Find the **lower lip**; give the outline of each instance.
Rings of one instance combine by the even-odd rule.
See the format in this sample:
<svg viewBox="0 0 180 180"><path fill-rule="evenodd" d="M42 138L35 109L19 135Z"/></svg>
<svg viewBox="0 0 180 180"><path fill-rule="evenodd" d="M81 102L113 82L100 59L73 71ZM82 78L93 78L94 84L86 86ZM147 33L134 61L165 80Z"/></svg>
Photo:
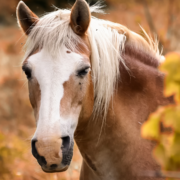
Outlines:
<svg viewBox="0 0 180 180"><path fill-rule="evenodd" d="M63 167L62 169L50 170L45 169L42 167L41 167L44 172L48 173L61 172L66 171L68 168L68 166Z"/></svg>

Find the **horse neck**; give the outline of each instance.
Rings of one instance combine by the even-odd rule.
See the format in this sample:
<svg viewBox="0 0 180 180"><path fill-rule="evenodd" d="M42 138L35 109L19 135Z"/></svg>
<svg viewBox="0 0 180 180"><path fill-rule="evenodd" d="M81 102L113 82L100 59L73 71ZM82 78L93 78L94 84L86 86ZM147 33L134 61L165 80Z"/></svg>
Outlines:
<svg viewBox="0 0 180 180"><path fill-rule="evenodd" d="M105 123L103 123L100 117L96 121L90 120L79 124L75 135L75 139L80 151L84 161L83 165L84 169L81 171L85 174L90 173L90 179L100 179L107 180L111 179L118 180L122 176L126 179L133 179L134 174L143 169L143 165L140 161L140 159L151 159L147 161L153 161L151 157L151 151L146 149L151 149L151 144L148 143L141 139L140 132L141 124L147 117L149 113L149 108L145 107L142 109L136 105L139 103L137 99L139 95L134 95L137 97L132 97L128 98L125 94L121 95L121 91L119 90L114 95L113 100L113 104L109 108ZM88 179L87 175L84 179ZM120 89L120 84L118 89Z"/></svg>
<svg viewBox="0 0 180 180"><path fill-rule="evenodd" d="M140 133L140 129L143 122L148 118L149 114L155 110L159 105L163 105L171 103L173 98L164 98L163 93L163 74L157 70L158 62L155 58L147 54L141 54L144 52L133 52L134 50L130 47L126 47L123 57L130 71L127 71L120 63L120 71L121 75L113 97L108 110L106 121L103 123L101 116L96 121L90 120L80 120L75 135L75 139L85 162L91 170L97 175L101 176L106 175L107 180L113 174L113 179L117 179L121 176L125 177L127 176L131 177L139 171L144 169L146 170L158 168L151 155L152 143L142 139ZM126 173L123 172L124 168Z"/></svg>
<svg viewBox="0 0 180 180"><path fill-rule="evenodd" d="M119 147L117 147L116 151L112 149L116 146L114 145L119 143L119 139L117 139L117 134L115 134L119 131L120 125L118 119L115 115L112 108L109 108L107 116L104 122L102 120L101 116L100 116L95 119L83 120L85 119L80 119L79 122L77 129L75 133L75 139L82 156L84 161L86 162L84 166L88 164L88 171L84 171L85 175L86 175L84 179L89 180L87 179L92 179L96 180L96 178L106 175L107 176L102 179L106 180L106 178L111 179L107 174L106 169L106 167L104 167L100 164L104 164L108 163L108 165L112 165L113 161L112 160L115 156L119 158ZM95 172L95 175L91 176L86 176L90 172ZM109 158L107 157L111 154L112 150L113 150L113 153L114 157ZM114 177L115 176L115 172L111 173Z"/></svg>

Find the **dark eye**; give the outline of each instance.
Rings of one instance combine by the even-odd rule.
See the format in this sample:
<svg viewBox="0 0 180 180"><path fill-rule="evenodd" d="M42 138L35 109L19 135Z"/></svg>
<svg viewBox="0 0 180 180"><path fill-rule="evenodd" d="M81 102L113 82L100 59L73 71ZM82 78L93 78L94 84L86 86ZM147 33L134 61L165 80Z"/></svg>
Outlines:
<svg viewBox="0 0 180 180"><path fill-rule="evenodd" d="M77 72L77 76L82 77L84 77L88 72L90 67L87 67L82 69Z"/></svg>
<svg viewBox="0 0 180 180"><path fill-rule="evenodd" d="M22 69L24 72L27 78L27 79L31 79L31 69L29 67L25 66L23 66Z"/></svg>

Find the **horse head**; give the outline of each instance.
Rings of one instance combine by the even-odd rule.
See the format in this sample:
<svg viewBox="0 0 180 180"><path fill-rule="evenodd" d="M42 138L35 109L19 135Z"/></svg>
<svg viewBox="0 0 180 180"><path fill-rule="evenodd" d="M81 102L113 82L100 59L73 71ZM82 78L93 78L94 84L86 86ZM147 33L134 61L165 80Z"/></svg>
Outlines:
<svg viewBox="0 0 180 180"><path fill-rule="evenodd" d="M87 32L90 22L91 16L88 4L83 0L77 0L68 16L69 20L61 20L62 16L66 19L66 12L65 14L61 16L56 13L53 19L49 19L49 23L46 27L41 19L30 10L22 1L18 4L17 11L18 22L20 27L27 36L29 42L29 46L32 46L23 62L22 68L26 75L28 80L29 94L30 101L33 108L37 124L37 127L34 135L32 139L32 153L44 171L49 172L58 172L66 170L70 164L73 153L73 147L74 135L78 122L79 117L84 117L80 119L87 119L92 115L94 101L93 86L91 78L91 74L90 47ZM37 40L40 35L49 42L57 48L56 52L49 51L46 41L44 41L36 46L32 42ZM65 25L72 36L66 35L66 30L63 29L63 23L69 23ZM59 31L51 31L56 25L60 27ZM58 36L62 35L67 37L53 39L54 35ZM60 43L55 42L57 39Z"/></svg>

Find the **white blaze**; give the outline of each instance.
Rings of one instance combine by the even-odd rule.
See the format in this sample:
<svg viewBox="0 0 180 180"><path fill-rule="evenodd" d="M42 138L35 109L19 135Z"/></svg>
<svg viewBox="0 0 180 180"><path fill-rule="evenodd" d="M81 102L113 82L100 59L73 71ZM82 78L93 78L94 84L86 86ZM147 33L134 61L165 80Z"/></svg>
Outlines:
<svg viewBox="0 0 180 180"><path fill-rule="evenodd" d="M75 131L75 129L72 130L71 127L72 123L77 125L78 117L73 117L70 114L69 120L62 117L60 113L60 102L63 97L64 91L63 86L64 82L68 81L70 76L71 75L76 72L77 66L82 60L82 57L78 54L72 52L67 54L68 48L62 47L58 57L54 59L43 49L38 53L33 55L28 59L28 63L32 69L32 77L37 79L40 87L41 93L41 99L39 113L39 117L37 125L37 128L35 133L34 138L39 137L44 138L55 135L60 137L72 134L75 132L68 132L71 131Z"/></svg>

